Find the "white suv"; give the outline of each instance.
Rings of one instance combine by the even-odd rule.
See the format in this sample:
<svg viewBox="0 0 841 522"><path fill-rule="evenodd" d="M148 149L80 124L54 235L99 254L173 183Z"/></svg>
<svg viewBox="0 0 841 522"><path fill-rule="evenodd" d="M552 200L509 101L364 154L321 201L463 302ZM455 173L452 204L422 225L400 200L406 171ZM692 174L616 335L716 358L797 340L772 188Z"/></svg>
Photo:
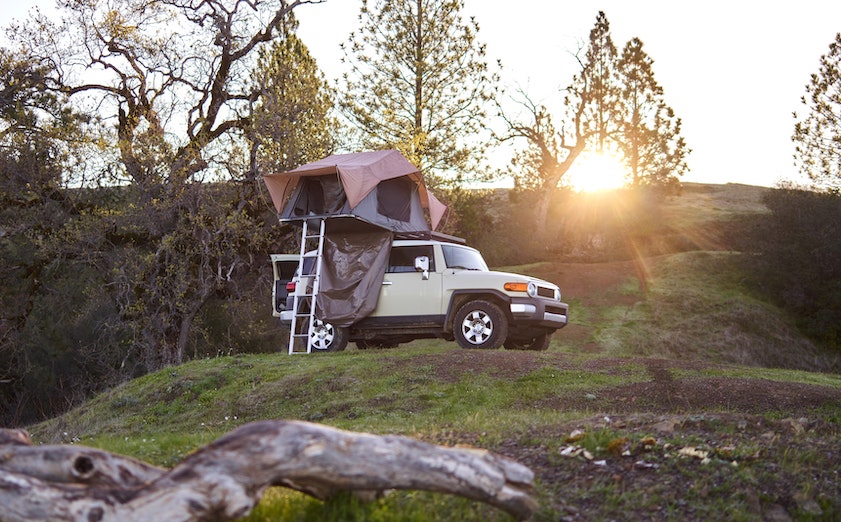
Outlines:
<svg viewBox="0 0 841 522"><path fill-rule="evenodd" d="M423 239L394 240L375 311L348 327L333 326L327 318L317 322L310 334L311 347L316 351L342 351L349 341L355 341L359 348L378 347L391 347L420 338L442 338L456 341L462 348L494 349L547 350L553 332L567 325L568 305L562 302L559 288L554 284L528 276L489 270L479 251L462 244ZM295 276L284 289L279 290L279 270L275 263L275 292L289 292L285 309L281 310L274 294L274 313L286 327L291 326L293 292L303 293L307 285L312 263L304 261L304 277ZM273 259L288 261L289 255L274 255Z"/></svg>

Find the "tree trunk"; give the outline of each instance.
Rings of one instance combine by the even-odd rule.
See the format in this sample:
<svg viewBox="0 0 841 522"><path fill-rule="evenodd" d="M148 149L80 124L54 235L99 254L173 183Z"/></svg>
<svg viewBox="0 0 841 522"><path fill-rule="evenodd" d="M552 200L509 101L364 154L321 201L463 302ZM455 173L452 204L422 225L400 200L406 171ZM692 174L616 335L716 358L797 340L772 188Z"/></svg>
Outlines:
<svg viewBox="0 0 841 522"><path fill-rule="evenodd" d="M0 429L0 521L151 521L233 520L249 514L268 486L286 486L324 500L340 491L372 492L393 489L414 489L457 494L495 506L522 520L530 518L537 507L533 495L533 474L529 468L502 456L478 449L441 447L401 436L382 436L344 431L325 426L297 421L260 421L240 427L184 459L171 470L160 469L129 458L79 446L31 446L25 433Z"/></svg>

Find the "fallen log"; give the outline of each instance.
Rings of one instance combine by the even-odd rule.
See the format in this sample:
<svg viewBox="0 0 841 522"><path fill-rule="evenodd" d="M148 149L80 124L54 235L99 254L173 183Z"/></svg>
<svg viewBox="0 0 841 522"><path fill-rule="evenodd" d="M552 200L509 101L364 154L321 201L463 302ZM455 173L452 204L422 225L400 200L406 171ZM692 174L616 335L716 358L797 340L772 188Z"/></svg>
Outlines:
<svg viewBox="0 0 841 522"><path fill-rule="evenodd" d="M375 492L396 489L412 489L456 494L493 505L522 520L530 518L537 506L533 496L533 474L530 469L506 457L480 449L442 447L402 436L357 433L300 421L262 421L244 425L190 455L168 471L136 460L81 446L52 445L30 446L24 432L0 431L0 522L44 520L68 521L233 520L248 514L269 486L285 486L325 500L340 491Z"/></svg>

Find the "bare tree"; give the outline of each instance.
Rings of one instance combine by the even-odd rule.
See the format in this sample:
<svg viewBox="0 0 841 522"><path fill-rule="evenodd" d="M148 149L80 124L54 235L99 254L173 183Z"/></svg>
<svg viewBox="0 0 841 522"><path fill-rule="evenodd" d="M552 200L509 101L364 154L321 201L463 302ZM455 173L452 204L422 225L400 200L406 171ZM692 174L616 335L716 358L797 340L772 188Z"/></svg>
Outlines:
<svg viewBox="0 0 841 522"><path fill-rule="evenodd" d="M530 119L524 122L501 114L509 129L502 139L526 138L528 144L527 149L514 158L515 166L520 167L522 173L517 179L521 186L538 190L538 200L535 209L535 223L543 232L551 199L558 184L577 159L596 139L600 151L609 137L617 131L614 117L618 109L615 65L616 51L609 33L609 23L601 11L590 34L589 43L582 58L579 53L575 55L581 68L567 88L564 98L565 120L559 130L553 124L551 115L545 106L535 104L524 92L519 104L528 111Z"/></svg>
<svg viewBox="0 0 841 522"><path fill-rule="evenodd" d="M261 93L250 77L258 50L276 38L292 8L324 0L157 0L92 0L62 3L59 23L36 12L26 23L9 28L8 37L34 62L45 65L46 88L67 95L77 108L103 117L102 135L94 143L100 152L94 175L110 175L131 185L136 202L117 213L103 213L101 226L110 229L107 240L118 245L112 257L98 259L124 320L132 325L147 368L181 362L194 317L208 299L230 287L234 274L253 263L252 248L263 248L267 237L249 233L260 229L258 210L249 201L229 202L218 189L201 182L240 178L248 170L241 136L251 123L251 109Z"/></svg>

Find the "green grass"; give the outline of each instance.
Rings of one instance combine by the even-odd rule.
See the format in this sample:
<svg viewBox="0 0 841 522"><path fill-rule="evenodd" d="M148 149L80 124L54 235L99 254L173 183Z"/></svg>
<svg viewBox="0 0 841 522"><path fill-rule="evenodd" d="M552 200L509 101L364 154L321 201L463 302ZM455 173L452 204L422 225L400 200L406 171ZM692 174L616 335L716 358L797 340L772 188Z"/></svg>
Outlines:
<svg viewBox="0 0 841 522"><path fill-rule="evenodd" d="M573 509L592 509L601 518L621 518L629 513L647 513L656 519L706 519L722 512L733 513L733 519L750 520L754 492L775 479L774 470L792 477L790 485L831 511L837 507L821 488L809 490L810 479L825 466L825 445L810 449L810 434L803 434L805 447L790 451L776 446L773 467L757 456L772 451L760 436L742 437L745 427L715 413L697 412L684 418L685 425L695 427L663 437L649 427L638 429L624 421L616 425L594 404L618 387L651 380L646 365L633 359L618 365L591 366L595 358L558 353L464 352L447 343L424 342L393 350L298 356L282 354L223 357L195 361L136 379L100 396L68 414L30 428L36 443L61 441L78 443L136 457L169 468L191 452L239 425L259 419L306 419L356 431L404 434L447 445L467 443L491 449L504 448L513 441L546 459L548 469L564 470L555 482L537 482L540 510L535 520L555 520ZM405 490L368 503L348 494L323 502L283 488L272 488L246 520L384 520L510 520L509 516L489 506L450 495ZM671 370L673 379L720 377L775 380L841 388L838 375L737 366L702 367ZM535 366L511 375L506 368L492 365L451 368L465 353L478 359L511 353L510 363L525 355ZM834 433L841 431L841 407L827 407L814 413L837 426ZM678 455L683 446L709 451L711 458L708 464ZM593 459L563 457L559 451L567 444L576 444L590 453ZM564 442L573 426L584 426L584 437L572 443ZM656 471L634 471L637 460L657 466ZM577 507L571 508L560 500L572 497ZM643 449L643 440L657 440L651 448ZM780 416L768 413L767 423Z"/></svg>
<svg viewBox="0 0 841 522"><path fill-rule="evenodd" d="M838 356L822 352L802 336L783 311L756 298L742 283L740 254L731 252L687 252L653 259L648 262L650 276L647 292L632 306L623 305L587 311L587 323L596 326L595 341L609 353L621 356L649 356L697 360L754 366L793 367L823 371L838 367Z"/></svg>

